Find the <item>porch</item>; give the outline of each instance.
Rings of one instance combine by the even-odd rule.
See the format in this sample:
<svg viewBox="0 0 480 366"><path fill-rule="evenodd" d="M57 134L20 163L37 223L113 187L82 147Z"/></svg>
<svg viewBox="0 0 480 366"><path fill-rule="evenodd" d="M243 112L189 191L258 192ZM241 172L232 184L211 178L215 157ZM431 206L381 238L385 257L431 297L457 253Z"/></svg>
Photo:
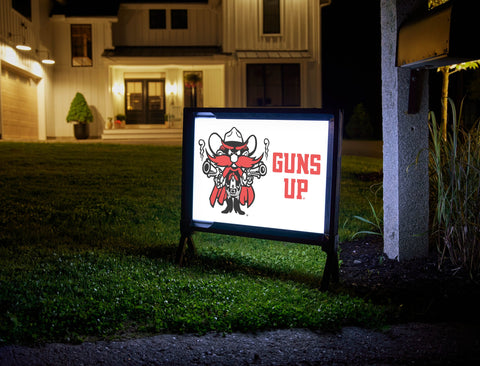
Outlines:
<svg viewBox="0 0 480 366"><path fill-rule="evenodd" d="M101 136L102 140L117 141L139 140L144 141L150 140L172 144L176 143L181 144L182 142L182 128L165 128L164 126L152 125L127 125L126 127L122 128L105 129Z"/></svg>

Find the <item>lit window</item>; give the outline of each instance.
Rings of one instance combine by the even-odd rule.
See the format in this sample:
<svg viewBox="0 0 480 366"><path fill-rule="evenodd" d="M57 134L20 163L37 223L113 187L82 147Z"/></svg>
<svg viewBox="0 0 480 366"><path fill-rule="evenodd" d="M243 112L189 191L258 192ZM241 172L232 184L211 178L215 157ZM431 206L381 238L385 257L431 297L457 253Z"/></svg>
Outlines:
<svg viewBox="0 0 480 366"><path fill-rule="evenodd" d="M72 62L72 66L76 67L89 66L93 66L92 55L92 29L91 25L71 24L71 42Z"/></svg>

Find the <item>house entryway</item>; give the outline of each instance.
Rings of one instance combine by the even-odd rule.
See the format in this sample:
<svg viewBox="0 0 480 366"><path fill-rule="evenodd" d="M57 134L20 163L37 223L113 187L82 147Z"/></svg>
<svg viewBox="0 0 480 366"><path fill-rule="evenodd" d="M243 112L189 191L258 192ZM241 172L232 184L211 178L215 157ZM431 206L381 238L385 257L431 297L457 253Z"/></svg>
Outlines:
<svg viewBox="0 0 480 366"><path fill-rule="evenodd" d="M154 125L165 124L165 79L125 79L125 92L126 122L127 125Z"/></svg>
<svg viewBox="0 0 480 366"><path fill-rule="evenodd" d="M3 139L28 139L37 140L39 135L38 124L37 89L37 80L27 73L10 67L2 63L1 68L1 93L0 97L1 105L1 128L0 132Z"/></svg>
<svg viewBox="0 0 480 366"><path fill-rule="evenodd" d="M102 136L102 140L117 141L139 141L157 143L166 143L176 145L181 145L182 143L183 132L182 128L165 128L165 126L154 125L150 124L151 125L129 125L125 128L104 129Z"/></svg>

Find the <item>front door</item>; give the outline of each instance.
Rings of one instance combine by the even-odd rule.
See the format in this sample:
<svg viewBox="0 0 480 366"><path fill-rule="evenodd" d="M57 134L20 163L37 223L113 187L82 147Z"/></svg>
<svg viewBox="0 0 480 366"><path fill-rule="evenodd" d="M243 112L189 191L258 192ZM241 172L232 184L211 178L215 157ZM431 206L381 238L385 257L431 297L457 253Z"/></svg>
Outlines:
<svg viewBox="0 0 480 366"><path fill-rule="evenodd" d="M125 79L125 86L126 124L165 124L165 80L161 79Z"/></svg>

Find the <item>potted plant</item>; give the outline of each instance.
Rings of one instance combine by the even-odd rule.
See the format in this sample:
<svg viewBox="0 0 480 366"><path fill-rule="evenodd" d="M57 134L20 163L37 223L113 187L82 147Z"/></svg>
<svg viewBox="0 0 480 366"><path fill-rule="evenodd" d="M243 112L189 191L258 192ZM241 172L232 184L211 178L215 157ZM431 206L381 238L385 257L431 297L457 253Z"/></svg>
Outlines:
<svg viewBox="0 0 480 366"><path fill-rule="evenodd" d="M118 114L116 115L115 126L117 128L123 128L125 126L126 120L126 116L123 114Z"/></svg>
<svg viewBox="0 0 480 366"><path fill-rule="evenodd" d="M66 117L67 122L74 122L74 134L76 139L87 139L89 136L89 125L87 125L93 121L93 116L89 107L84 97L81 93L77 92L73 100L72 100L67 118Z"/></svg>

